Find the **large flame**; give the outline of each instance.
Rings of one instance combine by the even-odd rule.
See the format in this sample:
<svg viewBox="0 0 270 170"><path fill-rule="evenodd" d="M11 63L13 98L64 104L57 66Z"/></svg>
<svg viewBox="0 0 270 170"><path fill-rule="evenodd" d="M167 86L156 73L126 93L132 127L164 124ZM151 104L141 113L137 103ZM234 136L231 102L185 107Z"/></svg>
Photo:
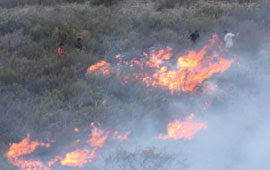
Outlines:
<svg viewBox="0 0 270 170"><path fill-rule="evenodd" d="M30 134L27 134L27 137L17 144L15 143L11 144L11 146L9 150L6 155L6 156L12 164L18 167L22 170L50 170L50 168L43 163L44 162L32 160L28 160L24 158L22 158L22 156L30 154L34 152L37 148L38 147L50 147L50 144L36 141L31 141L30 138Z"/></svg>
<svg viewBox="0 0 270 170"><path fill-rule="evenodd" d="M49 143L39 142L30 140L30 134L27 134L26 138L25 138L20 142L18 144L14 143L10 145L9 151L5 154L10 163L17 167L21 170L51 170L54 166L56 164L68 167L76 167L81 168L86 164L91 163L96 156L97 149L103 147L107 139L111 139L113 140L117 139L123 141L128 140L128 136L131 132L130 130L122 136L118 134L120 132L115 131L109 136L111 132L99 128L94 125L94 123L91 123L91 130L88 141L84 141L89 145L80 150L80 145L78 145L78 148L71 152L61 155L57 155L52 159L47 162L44 162L40 160L33 160L26 157L27 155L31 155L39 147L43 147L48 148L52 145ZM73 133L79 133L79 129L75 128ZM77 143L81 142L77 139Z"/></svg>
<svg viewBox="0 0 270 170"><path fill-rule="evenodd" d="M93 159L97 159L97 151L104 146L106 141L110 139L123 141L128 140L128 136L132 133L128 131L122 135L119 131L115 131L111 132L96 127L94 123L91 123L91 132L87 141L85 141L88 146L81 148L81 145L78 145L78 148L71 152L68 152L64 154L57 155L45 163L41 160L37 160L31 159L31 157L36 157L34 153L38 147L42 147L49 148L51 145L51 143L47 143L36 141L31 141L28 133L26 138L17 144L15 143L11 144L10 148L6 155L11 164L18 167L21 170L52 170L56 165L59 166L71 167L82 168L87 164L92 163ZM184 138L185 139L192 139L196 133L202 129L207 128L207 122L191 122L194 118L196 114L191 114L184 119L186 120L182 122L178 120L169 123L167 128L168 134L166 135L160 135L156 138L161 139L174 139L176 140ZM78 133L79 129L77 127L74 133ZM82 141L78 140L77 139L76 144L78 144Z"/></svg>
<svg viewBox="0 0 270 170"><path fill-rule="evenodd" d="M190 51L187 55L183 56L175 57L178 61L174 64L172 64L173 57L172 48L167 47L167 48L159 50L152 50L148 53L144 53L138 60L137 58L127 61L122 59L121 55L117 55L115 58L120 61L117 64L118 68L122 65L127 67L130 70L126 71L125 69L123 76L123 82L125 83L131 78L139 80L146 84L147 87L151 86L158 87L170 90L172 94L176 91L180 91L184 92L188 91L192 91L200 84L205 80L211 77L215 73L219 72L223 72L229 68L234 60L227 60L220 55L223 54L227 51L219 44L221 43L216 34L213 34L213 38L209 40L209 44L205 45L201 50L197 51ZM110 67L112 64L102 61L94 65L90 66L85 74L89 74L93 73L107 75L112 72L113 72L115 67Z"/></svg>
<svg viewBox="0 0 270 170"><path fill-rule="evenodd" d="M178 140L183 138L184 139L192 139L196 133L202 129L206 129L207 127L207 123L205 122L200 123L196 122L188 122L189 119L190 120L194 118L194 114L190 114L186 119L187 121L183 122L182 122L178 120L172 122L168 124L167 129L167 135L161 135L156 138L161 139L167 140L165 139L171 139Z"/></svg>
<svg viewBox="0 0 270 170"><path fill-rule="evenodd" d="M22 155L30 154L31 153L39 146L39 142L37 141L31 141L30 138L30 134L27 134L27 137L20 142L21 143L15 144L17 143L12 144L7 154L7 157L12 158L16 158Z"/></svg>

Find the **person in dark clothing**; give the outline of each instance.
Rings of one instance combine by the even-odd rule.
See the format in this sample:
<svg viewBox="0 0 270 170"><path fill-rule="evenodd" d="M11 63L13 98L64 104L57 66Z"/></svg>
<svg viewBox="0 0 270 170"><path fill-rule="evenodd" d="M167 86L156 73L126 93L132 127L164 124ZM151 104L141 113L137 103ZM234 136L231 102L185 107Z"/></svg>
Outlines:
<svg viewBox="0 0 270 170"><path fill-rule="evenodd" d="M200 37L199 32L197 30L191 34L190 37L190 38L194 45L195 44L196 44L197 41Z"/></svg>
<svg viewBox="0 0 270 170"><path fill-rule="evenodd" d="M81 52L82 48L82 43L81 38L77 38L77 41L75 45L75 48L79 49Z"/></svg>

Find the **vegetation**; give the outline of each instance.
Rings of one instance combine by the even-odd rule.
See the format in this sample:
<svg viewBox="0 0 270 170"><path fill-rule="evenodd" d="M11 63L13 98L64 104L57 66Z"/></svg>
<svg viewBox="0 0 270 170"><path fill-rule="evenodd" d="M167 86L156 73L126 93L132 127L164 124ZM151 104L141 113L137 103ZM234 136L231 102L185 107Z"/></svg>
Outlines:
<svg viewBox="0 0 270 170"><path fill-rule="evenodd" d="M91 75L86 77L85 72L87 67L102 59L110 60L113 55L127 52L131 53L147 49L155 45L172 44L184 49L188 47L189 42L188 35L197 28L204 39L210 37L211 33L216 32L220 34L226 29L239 32L243 35L239 39L245 45L237 45L237 49L247 51L255 51L258 42L264 41L269 32L270 18L264 14L268 13L269 5L267 1L249 0L234 0L230 2L219 0L182 1L170 0L143 0L139 1L117 0L62 0L58 1L52 0L1 0L0 5L0 110L1 115L0 124L0 141L6 144L11 141L19 141L28 131L38 135L48 131L69 138L68 132L75 126L83 127L93 121L113 125L129 118L140 120L147 113L156 120L162 118L162 110L167 107L167 100L169 93L160 93L154 90L150 91L137 82L124 85L120 85L116 75L101 77ZM65 52L64 61L56 62L56 52L59 42L65 43ZM84 49L80 51L73 47L78 37L82 38ZM0 162L4 161L0 156Z"/></svg>

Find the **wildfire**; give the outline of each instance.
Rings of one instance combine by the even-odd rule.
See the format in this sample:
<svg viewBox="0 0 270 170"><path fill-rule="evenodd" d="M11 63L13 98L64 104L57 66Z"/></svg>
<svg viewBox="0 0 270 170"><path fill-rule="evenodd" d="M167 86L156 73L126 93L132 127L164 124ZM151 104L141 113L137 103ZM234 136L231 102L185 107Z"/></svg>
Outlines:
<svg viewBox="0 0 270 170"><path fill-rule="evenodd" d="M132 132L130 131L121 136L118 131L114 131L111 135L111 132L96 127L94 123L91 123L91 130L88 141L85 141L88 145L82 149L76 149L63 155L58 155L49 161L48 162L44 162L40 160L28 160L25 156L33 153L38 147L43 147L48 148L52 145L49 143L39 142L30 140L30 134L27 134L27 137L17 144L15 143L11 144L10 148L6 155L10 163L22 170L51 170L54 165L58 163L63 166L72 167L76 167L81 168L86 164L91 163L94 158L96 157L96 153L98 149L103 147L106 141L109 139L115 140L115 139L123 141L128 139L128 135ZM74 132L79 132L79 128L74 128ZM77 144L81 141L78 139L76 143ZM56 142L54 141L47 140L51 142Z"/></svg>
<svg viewBox="0 0 270 170"><path fill-rule="evenodd" d="M94 157L95 155L95 149L91 151L88 149L85 149L81 150L77 150L73 152L69 153L66 154L65 158L61 160L61 164L65 166L76 167L83 167L86 163L90 163Z"/></svg>
<svg viewBox="0 0 270 170"><path fill-rule="evenodd" d="M95 65L90 66L87 70L87 74L89 74L93 73L106 75L110 74L110 70L109 69L110 65L111 64L105 61L102 61L100 62Z"/></svg>
<svg viewBox="0 0 270 170"><path fill-rule="evenodd" d="M164 89L170 90L172 94L175 92L187 92L192 91L205 80L211 77L214 73L223 72L231 66L233 60L228 60L219 55L225 53L220 44L219 39L214 35L207 45L198 51L190 51L187 55L181 56L177 56L173 53L173 49L169 47L158 50L154 49L147 53L145 51L140 57L129 60L124 59L120 54L116 55L117 64L113 65L105 61L102 61L88 68L86 74L95 74L108 75L116 71L123 79L123 84L133 79L137 80L143 83L148 87L158 87ZM11 144L10 148L6 155L10 163L22 170L50 170L55 166L59 166L76 167L80 168L91 162L98 157L98 153L106 144L108 140L127 141L131 131L124 133L117 131L111 131L97 127L94 123L91 123L91 131L89 131L89 136L87 140L78 139L72 148L71 152L66 152L59 154L53 156L47 163L40 160L34 160L30 159L38 147L48 148L51 147L51 142L47 143L36 141L31 141L29 133L21 142ZM181 139L191 139L201 130L207 128L207 122L194 122L195 114L191 114L182 121L176 120L167 124L167 134L163 135L161 134L156 138L165 140L170 139L178 140ZM78 133L80 132L78 128L74 128L73 132ZM81 147L76 145L80 143L84 144ZM123 72L120 71L124 68ZM127 67L128 71L125 70Z"/></svg>
<svg viewBox="0 0 270 170"><path fill-rule="evenodd" d="M16 143L11 144L11 146L9 150L6 155L10 162L14 165L18 167L23 170L50 170L50 168L45 165L44 164L44 163L40 161L27 160L22 156L27 155L33 153L37 148L38 147L44 147L49 148L51 144L47 143L41 143L37 141L31 141L30 138L30 134L27 134L27 137L23 139L20 143L16 144Z"/></svg>
<svg viewBox="0 0 270 170"><path fill-rule="evenodd" d="M108 136L109 132L110 131L106 131L96 128L98 127L95 127L94 123L91 123L91 125L93 129L92 128L92 133L91 133L89 141L90 145L90 146L95 147L103 147L104 143L106 140Z"/></svg>
<svg viewBox="0 0 270 170"><path fill-rule="evenodd" d="M126 83L132 78L139 80L144 83L149 87L152 86L170 90L172 94L176 91L180 91L185 92L192 91L200 84L205 80L211 77L214 73L223 72L229 68L234 60L228 60L219 55L226 52L219 43L221 43L217 36L215 33L210 41L209 39L209 44L205 45L201 50L197 51L191 51L186 55L177 57L177 62L173 64L171 60L173 55L172 48L167 47L167 48L159 50L152 50L148 53L144 52L139 59L136 58L129 61L123 60L119 54L115 57L119 62L117 63L117 67L124 66L131 71L125 71L122 76L123 78L123 82ZM102 61L89 67L86 74L90 74L93 72L105 75L109 74L114 71L110 66L110 64L104 61ZM170 65L167 65L169 61Z"/></svg>
<svg viewBox="0 0 270 170"><path fill-rule="evenodd" d="M206 129L207 127L207 123L205 122L201 123L193 122L182 122L178 120L177 120L168 124L167 129L167 135L161 135L156 138L161 139L167 140L165 139L171 139L178 140L183 138L186 139L192 139L196 133L202 129ZM193 119L194 115L193 113L186 118L186 120L190 120Z"/></svg>
<svg viewBox="0 0 270 170"><path fill-rule="evenodd" d="M19 143L18 144L14 143L11 146L7 154L7 157L10 158L16 158L20 156L32 153L39 145L39 142L35 141L31 142L30 139L30 134L27 134L27 137L24 139Z"/></svg>

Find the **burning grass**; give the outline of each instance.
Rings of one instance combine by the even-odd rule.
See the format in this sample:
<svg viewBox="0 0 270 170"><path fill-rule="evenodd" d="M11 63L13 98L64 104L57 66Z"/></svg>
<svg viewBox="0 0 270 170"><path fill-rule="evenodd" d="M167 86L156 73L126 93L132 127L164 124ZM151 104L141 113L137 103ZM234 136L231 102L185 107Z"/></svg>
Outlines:
<svg viewBox="0 0 270 170"><path fill-rule="evenodd" d="M54 135L64 139L72 133L75 124L81 126L73 131L78 134L85 132L81 128L93 121L100 122L105 125L115 125L123 122L134 125L131 127L143 127L145 117L149 117L159 128L161 121L164 126L157 134L153 134L153 139L162 131L159 141L163 143L165 139L181 140L196 137L197 133L208 126L205 122L193 122L194 118L190 116L189 120L176 119L170 120L167 108L170 99L176 96L170 94L181 94L182 100L190 100L183 103L183 108L188 104L192 109L197 100L186 97L206 80L230 67L232 61L224 58L218 45L219 40L215 41L212 49L211 43L200 50L191 51L183 55L175 54L172 48L157 49L143 53L142 56L135 56L133 60L127 60L122 53L130 50L146 49L158 43L180 44L187 48L189 30L199 29L206 36L210 35L209 31L221 26L227 25L236 26L235 30L242 30L241 35L251 35L239 37L239 43L245 51L254 51L258 43L264 40L261 35L267 35L268 28L267 15L262 15L269 10L259 5L248 10L243 6L238 10L237 4L224 3L220 8L217 2L213 7L210 3L204 4L200 0L200 5L188 10L179 8L157 11L147 3L122 9L117 7L109 8L103 6L97 7L80 4L46 7L29 6L15 9L2 9L0 17L3 22L0 27L1 32L0 39L1 52L0 63L0 111L2 115L0 122L0 138L7 143L18 140L18 134L26 134L29 129L38 132L50 132ZM87 138L84 147L65 148L65 152L54 155L48 160L40 160L35 155L40 149L51 150L54 144L42 142L32 139L30 135L17 144L12 144L6 155L11 163L18 167L35 169L48 168L52 169L56 166L71 167L83 167L96 161L95 155L100 153L109 140L129 142L129 136L132 136L132 128L124 132L103 130L98 128L94 139ZM57 41L65 41L66 59L60 63L55 63L54 57ZM73 48L76 36L82 37L85 48L80 54ZM125 155L136 159L135 152L124 152L119 157L125 166ZM208 83L206 93L213 93L218 86ZM0 158L1 168L8 169L7 160ZM110 56L117 53L122 54L115 57L115 63L103 56ZM241 14L238 18L232 16L233 8ZM84 76L85 70L90 64L87 74L94 74L99 76ZM159 156L152 152L145 151L142 155L150 155ZM26 149L19 152L13 150L20 146ZM101 62L94 68L96 62L104 58L109 60ZM158 169L160 160L151 169ZM100 74L106 75L108 79L104 80ZM206 103L204 111L212 104ZM245 13L250 17L242 17ZM181 107L180 112L184 113Z"/></svg>
<svg viewBox="0 0 270 170"><path fill-rule="evenodd" d="M101 129L94 125L94 123L91 123L91 132L87 141L83 145L79 139L76 145L74 151L69 152L64 154L56 155L47 162L39 160L29 157L35 153L38 147L50 148L54 144L35 141L30 140L30 134L20 142L11 144L6 156L10 162L12 164L22 170L50 170L60 166L67 167L76 167L79 169L85 167L85 165L90 164L94 161L99 158L100 152L107 152L103 149L107 142L111 140L115 140L119 142L124 142L129 140L129 136L133 133L130 131L121 134L119 131L115 131L111 132L110 131ZM160 135L156 140L163 139L163 140L170 139L180 140L181 138L192 139L197 132L201 129L206 127L208 123L199 123L191 122L191 119L195 116L192 114L186 118L188 122L183 122L175 121L168 124L168 135L164 136Z"/></svg>
<svg viewBox="0 0 270 170"><path fill-rule="evenodd" d="M170 61L173 55L172 48L166 47L168 48L157 50L153 50L148 53L143 53L142 56L128 60L124 60L119 54L115 57L119 62L114 66L107 62L103 61L89 67L86 74L90 74L94 73L96 74L107 75L113 72L119 72L120 69L123 73L122 75L123 83L127 83L131 79L135 79L142 82L147 86L158 87L170 90L172 94L175 92L189 92L194 90L196 86L200 84L205 80L211 77L214 73L223 72L229 68L234 60L225 59L222 55L223 55L227 52L223 47L222 42L218 38L216 34L213 34L213 38L209 40L209 44L205 45L201 50L197 51L191 51L185 56L176 57L177 62ZM173 64L168 67L168 63Z"/></svg>
<svg viewBox="0 0 270 170"><path fill-rule="evenodd" d="M87 164L91 163L93 159L97 157L97 150L104 147L105 142L108 140L117 140L121 141L128 140L128 136L132 133L130 131L121 136L118 131L110 132L111 131L106 131L95 126L94 123L91 123L91 132L88 140L82 145L88 145L83 148L79 148L67 153L61 155L57 155L48 161L46 162L39 160L29 158L29 155L33 154L39 147L51 148L51 143L45 143L37 141L31 141L30 134L20 142L11 144L10 148L6 154L6 156L10 162L12 164L22 170L51 170L56 164L66 167L76 167L80 168L85 166ZM81 143L79 139L78 141L80 144L76 147L80 147ZM73 132L76 133L78 132Z"/></svg>

